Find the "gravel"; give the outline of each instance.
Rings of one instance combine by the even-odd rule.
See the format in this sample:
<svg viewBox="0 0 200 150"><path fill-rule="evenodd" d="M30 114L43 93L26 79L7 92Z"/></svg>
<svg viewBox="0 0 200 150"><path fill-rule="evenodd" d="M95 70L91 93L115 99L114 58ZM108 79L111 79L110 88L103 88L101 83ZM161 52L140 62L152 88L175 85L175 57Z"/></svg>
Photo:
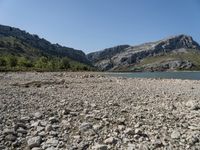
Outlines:
<svg viewBox="0 0 200 150"><path fill-rule="evenodd" d="M0 149L11 150L31 149L34 150L63 150L88 149L105 150L144 149L171 149L175 150L186 149L200 149L200 92L200 81L190 80L164 79L134 79L118 77L111 77L102 73L72 73L68 72L42 73L35 72L29 73L0 73Z"/></svg>

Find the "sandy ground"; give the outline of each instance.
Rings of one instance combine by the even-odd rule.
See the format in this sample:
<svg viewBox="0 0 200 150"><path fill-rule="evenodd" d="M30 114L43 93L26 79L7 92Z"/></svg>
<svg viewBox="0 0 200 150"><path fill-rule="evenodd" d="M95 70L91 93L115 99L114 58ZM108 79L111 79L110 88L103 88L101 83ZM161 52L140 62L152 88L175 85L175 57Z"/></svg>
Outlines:
<svg viewBox="0 0 200 150"><path fill-rule="evenodd" d="M24 149L41 150L45 149L50 150L82 150L91 149L102 150L111 149L130 150L139 149L143 150L160 149L170 150L179 149L200 149L200 81L184 80L172 80L166 79L162 80L150 79L135 79L110 77L100 73L0 73L0 150L5 149Z"/></svg>

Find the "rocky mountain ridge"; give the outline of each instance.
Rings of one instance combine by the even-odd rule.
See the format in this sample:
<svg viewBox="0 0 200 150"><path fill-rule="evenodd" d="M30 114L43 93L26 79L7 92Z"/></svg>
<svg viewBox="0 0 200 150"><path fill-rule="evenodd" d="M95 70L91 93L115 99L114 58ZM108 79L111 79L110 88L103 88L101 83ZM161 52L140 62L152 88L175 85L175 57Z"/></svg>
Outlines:
<svg viewBox="0 0 200 150"><path fill-rule="evenodd" d="M141 63L143 59L151 57L159 56L163 56L164 55L169 54L172 52L181 54L182 53L186 53L191 51L189 50L195 50L199 51L200 47L198 43L194 41L192 37L191 36L183 35L177 35L179 36L174 36L161 40L154 42L147 43L135 46L130 46L124 47L122 46L115 47L97 52L91 53L87 55L89 60L92 61L95 66L102 70L119 70L119 68L125 68L125 69L130 66L136 66ZM109 50L111 51L112 49L112 55L108 54L106 54ZM189 61L187 60L180 60L183 61ZM120 47L120 52L118 49ZM104 56L106 57L101 57ZM181 61L180 64L182 63Z"/></svg>

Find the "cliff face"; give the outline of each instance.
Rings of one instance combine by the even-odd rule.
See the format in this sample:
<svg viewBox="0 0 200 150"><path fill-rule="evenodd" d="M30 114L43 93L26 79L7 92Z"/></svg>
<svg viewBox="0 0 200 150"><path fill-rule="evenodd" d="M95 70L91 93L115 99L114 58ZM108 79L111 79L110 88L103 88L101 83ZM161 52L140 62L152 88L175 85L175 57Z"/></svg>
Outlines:
<svg viewBox="0 0 200 150"><path fill-rule="evenodd" d="M2 54L23 55L33 57L43 56L54 57L66 57L66 56L71 59L79 62L88 64L90 63L85 54L81 50L77 50L72 48L62 46L58 44L53 44L46 40L42 38L40 38L36 35L29 34L28 32L20 30L20 29L2 25L0 25L0 54Z"/></svg>
<svg viewBox="0 0 200 150"><path fill-rule="evenodd" d="M129 66L137 66L141 64L143 60L144 59L152 57L156 57L170 54L171 53L179 53L179 54L191 52L191 50L195 50L199 51L200 47L198 43L193 40L192 37L184 35L177 35L179 36L175 36L164 39L159 41L148 43L142 44L137 46L133 46L121 47L120 51L116 48L118 47L111 48L112 50L112 54L114 54L110 56L108 49L94 53L88 54L88 58L93 62L95 66L102 70L119 70L119 68L123 68L124 72ZM189 61L187 60L181 60L184 61ZM165 64L167 63L166 61Z"/></svg>

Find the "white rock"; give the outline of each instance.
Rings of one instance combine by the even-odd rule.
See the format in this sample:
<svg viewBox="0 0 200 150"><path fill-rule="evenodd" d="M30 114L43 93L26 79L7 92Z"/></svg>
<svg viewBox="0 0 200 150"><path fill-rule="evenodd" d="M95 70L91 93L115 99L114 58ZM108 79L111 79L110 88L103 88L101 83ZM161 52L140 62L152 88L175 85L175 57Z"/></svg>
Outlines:
<svg viewBox="0 0 200 150"><path fill-rule="evenodd" d="M34 116L36 119L40 119L42 117L42 113L38 112L36 112L35 114L34 112Z"/></svg>
<svg viewBox="0 0 200 150"><path fill-rule="evenodd" d="M178 139L180 136L181 135L179 131L175 130L171 133L171 138L174 139Z"/></svg>
<svg viewBox="0 0 200 150"><path fill-rule="evenodd" d="M200 109L200 107L199 103L195 100L189 100L186 104L186 106L193 110L195 110Z"/></svg>

